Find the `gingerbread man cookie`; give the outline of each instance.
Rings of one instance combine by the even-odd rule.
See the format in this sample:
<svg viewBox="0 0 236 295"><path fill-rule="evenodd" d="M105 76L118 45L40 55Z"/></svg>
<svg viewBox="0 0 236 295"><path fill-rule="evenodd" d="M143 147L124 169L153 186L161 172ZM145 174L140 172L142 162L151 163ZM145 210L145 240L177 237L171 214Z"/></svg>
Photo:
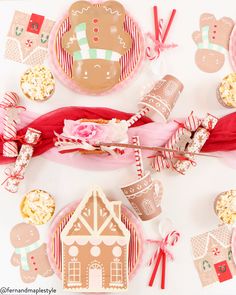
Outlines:
<svg viewBox="0 0 236 295"><path fill-rule="evenodd" d="M39 274L44 277L51 276L53 273L48 260L46 249L46 243L39 243L39 233L36 227L30 224L23 223L19 223L11 230L10 237L11 242L15 250L12 256L11 261L12 265L20 267L20 274L23 282L28 283L34 282Z"/></svg>
<svg viewBox="0 0 236 295"><path fill-rule="evenodd" d="M79 86L83 91L94 94L104 92L110 89L119 83L121 71L120 58L132 47L132 40L129 34L124 31L125 9L119 2L113 1L109 1L99 4L92 4L86 1L78 1L73 4L69 11L69 17L72 29L63 36L62 45L65 50L73 56L73 67L72 78Z"/></svg>
<svg viewBox="0 0 236 295"><path fill-rule="evenodd" d="M211 14L205 13L200 16L200 30L193 33L192 37L198 48L195 55L195 61L200 70L205 72L210 73L216 72L221 69L224 64L225 60L225 54L228 52L230 35L234 25L234 21L230 18L226 17L216 20L215 16Z"/></svg>

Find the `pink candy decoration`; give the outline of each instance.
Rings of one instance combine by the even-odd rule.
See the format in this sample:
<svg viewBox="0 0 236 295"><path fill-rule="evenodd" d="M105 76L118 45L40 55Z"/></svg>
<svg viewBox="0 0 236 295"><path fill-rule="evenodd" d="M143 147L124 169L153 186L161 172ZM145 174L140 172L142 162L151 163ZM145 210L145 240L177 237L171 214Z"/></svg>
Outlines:
<svg viewBox="0 0 236 295"><path fill-rule="evenodd" d="M17 125L16 118L14 118L15 113L19 102L19 97L16 93L12 92L6 92L1 103L1 107L6 110L5 111L5 116L3 120L3 127L4 125L3 134L3 139L7 141L3 143L3 156L8 157L16 157L18 154L18 149L17 144L14 140L17 134ZM10 140L13 139L12 141Z"/></svg>
<svg viewBox="0 0 236 295"><path fill-rule="evenodd" d="M40 138L41 134L41 132L37 130L30 128L28 128L24 138L25 143L23 144L21 148L13 169L8 173L5 174L9 177L7 177L3 184L4 184L4 188L10 192L14 193L18 191L18 189L20 182L24 177L25 172L27 167L28 166L33 154L34 149L33 146L37 144Z"/></svg>

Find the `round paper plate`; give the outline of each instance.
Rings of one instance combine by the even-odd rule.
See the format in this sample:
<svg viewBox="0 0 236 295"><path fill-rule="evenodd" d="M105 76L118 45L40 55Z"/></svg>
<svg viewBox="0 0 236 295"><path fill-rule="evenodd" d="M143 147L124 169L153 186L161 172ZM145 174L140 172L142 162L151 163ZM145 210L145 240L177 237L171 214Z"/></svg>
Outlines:
<svg viewBox="0 0 236 295"><path fill-rule="evenodd" d="M81 93L87 93L82 91L78 85L72 80L73 57L62 48L62 38L64 34L70 30L69 18L67 14L55 25L50 35L49 46L49 54L50 58L55 74L60 81L67 87L76 92ZM140 29L137 23L130 16L126 15L124 24L124 28L130 35L133 41L132 46L128 52L123 56L122 56L120 61L121 67L121 71L120 82L106 93L119 89L131 78L138 69L143 59L144 55L144 42L142 34Z"/></svg>
<svg viewBox="0 0 236 295"><path fill-rule="evenodd" d="M75 201L67 206L58 213L53 222L50 229L48 242L47 245L47 250L50 263L52 268L60 279L62 275L62 267L61 246L60 235L79 203L79 201ZM130 232L129 257L128 267L129 269L129 278L131 279L135 274L140 266L142 260L143 250L143 246L144 242L142 233L141 226L137 219L131 211L126 207L122 205L122 214L121 219L122 221Z"/></svg>
<svg viewBox="0 0 236 295"><path fill-rule="evenodd" d="M234 72L236 72L236 25L235 25L232 31L230 38L229 49L230 59Z"/></svg>
<svg viewBox="0 0 236 295"><path fill-rule="evenodd" d="M236 265L236 229L234 226L233 230L231 244L232 253L233 259Z"/></svg>

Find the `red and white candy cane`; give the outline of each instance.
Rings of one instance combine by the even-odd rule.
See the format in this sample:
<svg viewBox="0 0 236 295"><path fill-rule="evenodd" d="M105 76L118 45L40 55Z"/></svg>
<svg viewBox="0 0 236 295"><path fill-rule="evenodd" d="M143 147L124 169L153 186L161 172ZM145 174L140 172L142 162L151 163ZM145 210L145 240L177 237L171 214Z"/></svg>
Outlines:
<svg viewBox="0 0 236 295"><path fill-rule="evenodd" d="M127 119L128 127L129 128L139 120L143 117L149 112L149 108L147 107L145 107L143 108L135 114L128 120Z"/></svg>
<svg viewBox="0 0 236 295"><path fill-rule="evenodd" d="M24 138L24 143L21 148L13 169L10 169L11 173L5 174L9 177L3 182L4 186L4 188L10 192L14 193L18 191L18 189L20 182L24 177L25 172L27 167L28 166L33 154L34 149L34 145L36 145L40 139L41 133L40 131L30 128L28 128Z"/></svg>
<svg viewBox="0 0 236 295"><path fill-rule="evenodd" d="M3 156L8 157L15 157L18 155L18 151L17 144L13 139L16 137L17 133L17 129L16 114L17 106L19 102L20 98L19 97L16 93L12 92L6 92L0 105L1 108L5 109L5 114L3 120L3 140L5 141L3 144Z"/></svg>
<svg viewBox="0 0 236 295"><path fill-rule="evenodd" d="M174 259L173 254L168 250L168 246L173 246L178 242L180 235L176 230L172 231L168 234L166 236L163 240L159 241L148 240L148 242L155 243L159 246L159 253L158 250L157 250L152 258L149 263L150 266L156 259L156 263L155 265L149 282L149 286L153 286L157 271L161 261L162 259L162 270L161 285L161 289L165 289L165 285L166 265L166 258L168 257L172 260Z"/></svg>
<svg viewBox="0 0 236 295"><path fill-rule="evenodd" d="M135 159L136 165L136 169L138 177L138 178L142 178L144 174L143 162L142 158L142 154L140 149L134 149ZM141 146L140 145L140 140L138 136L133 136L132 138L133 144Z"/></svg>

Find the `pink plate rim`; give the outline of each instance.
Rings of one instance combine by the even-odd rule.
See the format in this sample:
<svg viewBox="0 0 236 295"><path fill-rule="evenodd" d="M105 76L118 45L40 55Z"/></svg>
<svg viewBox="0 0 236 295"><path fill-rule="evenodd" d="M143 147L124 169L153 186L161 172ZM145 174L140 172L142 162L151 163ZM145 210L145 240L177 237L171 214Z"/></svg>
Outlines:
<svg viewBox="0 0 236 295"><path fill-rule="evenodd" d="M92 94L82 90L68 77L58 65L58 63L54 48L55 46L55 42L57 34L62 22L63 22L68 15L67 13L62 16L56 23L53 27L53 28L50 34L48 46L48 52L49 62L51 65L54 73L57 77L60 82L66 87L79 94L83 94L93 96L97 96L106 95L114 92L121 89L130 82L130 81L140 69L145 57L144 49L145 47L144 36L141 29L139 25L130 14L126 12L126 15L132 19L132 20L135 24L139 32L141 41L140 44L141 51L139 60L135 68L129 76L124 80L120 82L110 90L97 94L96 93Z"/></svg>
<svg viewBox="0 0 236 295"><path fill-rule="evenodd" d="M233 259L235 264L236 264L236 228L233 228L232 236L231 241L231 246Z"/></svg>
<svg viewBox="0 0 236 295"><path fill-rule="evenodd" d="M230 36L229 49L230 61L234 71L236 71L236 25L235 25Z"/></svg>
<svg viewBox="0 0 236 295"><path fill-rule="evenodd" d="M52 235L55 231L57 227L59 222L61 221L62 217L66 215L76 208L77 206L80 202L80 200L77 200L70 203L60 210L53 220L50 227L48 234L47 243L47 253L50 264L53 270L57 276L61 279L61 273L58 271L53 259L51 253L50 249L52 248L52 241L51 237ZM144 241L145 241L141 223L133 213L126 206L122 205L122 210L132 223L136 226L138 234L139 234L139 242L140 252L139 257L137 261L136 267L133 269L129 275L130 280L134 277L141 266L143 260L144 246Z"/></svg>

